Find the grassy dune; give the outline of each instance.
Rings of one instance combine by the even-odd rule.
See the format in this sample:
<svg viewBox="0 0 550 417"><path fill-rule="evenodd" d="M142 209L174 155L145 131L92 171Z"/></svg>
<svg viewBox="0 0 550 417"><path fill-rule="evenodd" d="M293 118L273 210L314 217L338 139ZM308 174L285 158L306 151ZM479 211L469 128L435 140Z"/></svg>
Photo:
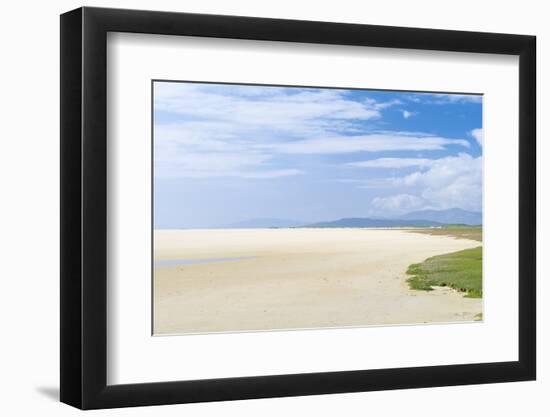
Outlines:
<svg viewBox="0 0 550 417"><path fill-rule="evenodd" d="M462 292L465 292L467 297L480 298L482 295L482 247L475 248L429 258L422 263L410 265L406 273L413 276L408 281L412 289L424 290L431 291L433 286L447 286Z"/></svg>
<svg viewBox="0 0 550 417"><path fill-rule="evenodd" d="M465 297L482 298L482 246L475 248L432 257L427 259L422 263L410 265L406 273L413 276L407 280L412 289L431 291L434 286L447 286L462 292L466 293ZM414 231L434 235L446 235L461 238L482 241L482 228L456 225L437 229L427 229Z"/></svg>

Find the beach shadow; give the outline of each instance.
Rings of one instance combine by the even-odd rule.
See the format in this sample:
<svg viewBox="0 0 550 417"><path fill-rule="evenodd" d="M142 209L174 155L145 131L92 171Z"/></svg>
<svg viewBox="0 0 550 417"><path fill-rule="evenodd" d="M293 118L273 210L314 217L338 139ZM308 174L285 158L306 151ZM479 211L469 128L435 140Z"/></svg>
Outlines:
<svg viewBox="0 0 550 417"><path fill-rule="evenodd" d="M36 390L39 393L53 401L59 401L60 392L58 387L50 386L46 387L37 387Z"/></svg>

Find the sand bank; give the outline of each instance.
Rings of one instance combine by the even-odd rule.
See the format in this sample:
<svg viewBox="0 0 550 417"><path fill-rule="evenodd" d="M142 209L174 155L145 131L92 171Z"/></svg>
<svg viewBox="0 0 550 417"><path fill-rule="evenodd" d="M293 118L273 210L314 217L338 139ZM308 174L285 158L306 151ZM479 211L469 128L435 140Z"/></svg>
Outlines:
<svg viewBox="0 0 550 417"><path fill-rule="evenodd" d="M479 246L480 242L443 236L434 236L398 230L354 229L241 229L237 230L155 230L155 260L243 258L235 261L156 266L154 273L154 331L159 334L285 329L469 321L482 311L482 300L466 298L452 290L440 289L430 292L409 290L405 273L410 264L420 262L431 256Z"/></svg>

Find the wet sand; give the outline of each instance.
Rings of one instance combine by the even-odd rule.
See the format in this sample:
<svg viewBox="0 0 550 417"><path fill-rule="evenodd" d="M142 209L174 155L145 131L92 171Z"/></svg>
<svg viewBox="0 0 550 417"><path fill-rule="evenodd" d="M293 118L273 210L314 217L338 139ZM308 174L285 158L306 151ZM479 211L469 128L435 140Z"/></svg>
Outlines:
<svg viewBox="0 0 550 417"><path fill-rule="evenodd" d="M357 229L244 229L232 230L155 230L154 237L156 266L154 270L154 334L167 334L269 330L470 321L482 310L482 300L467 298L453 290L441 288L430 292L409 289L405 272L410 264L420 262L431 256L479 246L480 242L450 237L413 233L403 230Z"/></svg>

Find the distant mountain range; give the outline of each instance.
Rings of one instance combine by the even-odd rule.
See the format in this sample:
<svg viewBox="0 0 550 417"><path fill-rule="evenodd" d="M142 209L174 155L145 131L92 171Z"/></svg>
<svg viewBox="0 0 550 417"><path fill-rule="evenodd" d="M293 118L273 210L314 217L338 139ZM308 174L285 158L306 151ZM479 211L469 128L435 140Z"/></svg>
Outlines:
<svg viewBox="0 0 550 417"><path fill-rule="evenodd" d="M422 219L439 222L445 224L455 224L478 225L482 224L482 213L469 211L457 208L453 208L445 210L426 210L411 212L398 217L404 220Z"/></svg>
<svg viewBox="0 0 550 417"><path fill-rule="evenodd" d="M372 227L436 227L451 224L474 225L482 225L482 214L478 212L467 211L459 208L453 208L445 210L425 210L412 212L392 218L344 218L331 221L308 223L292 220L273 218L262 218L252 219L235 223L218 226L220 228L289 228L296 227L319 228L343 228L347 227L351 228Z"/></svg>
<svg viewBox="0 0 550 417"><path fill-rule="evenodd" d="M391 219L356 218L344 218L339 220L324 222L319 222L303 226L301 227L316 228L355 228L378 227L426 227L443 226L443 223L427 220L410 219L412 220Z"/></svg>

